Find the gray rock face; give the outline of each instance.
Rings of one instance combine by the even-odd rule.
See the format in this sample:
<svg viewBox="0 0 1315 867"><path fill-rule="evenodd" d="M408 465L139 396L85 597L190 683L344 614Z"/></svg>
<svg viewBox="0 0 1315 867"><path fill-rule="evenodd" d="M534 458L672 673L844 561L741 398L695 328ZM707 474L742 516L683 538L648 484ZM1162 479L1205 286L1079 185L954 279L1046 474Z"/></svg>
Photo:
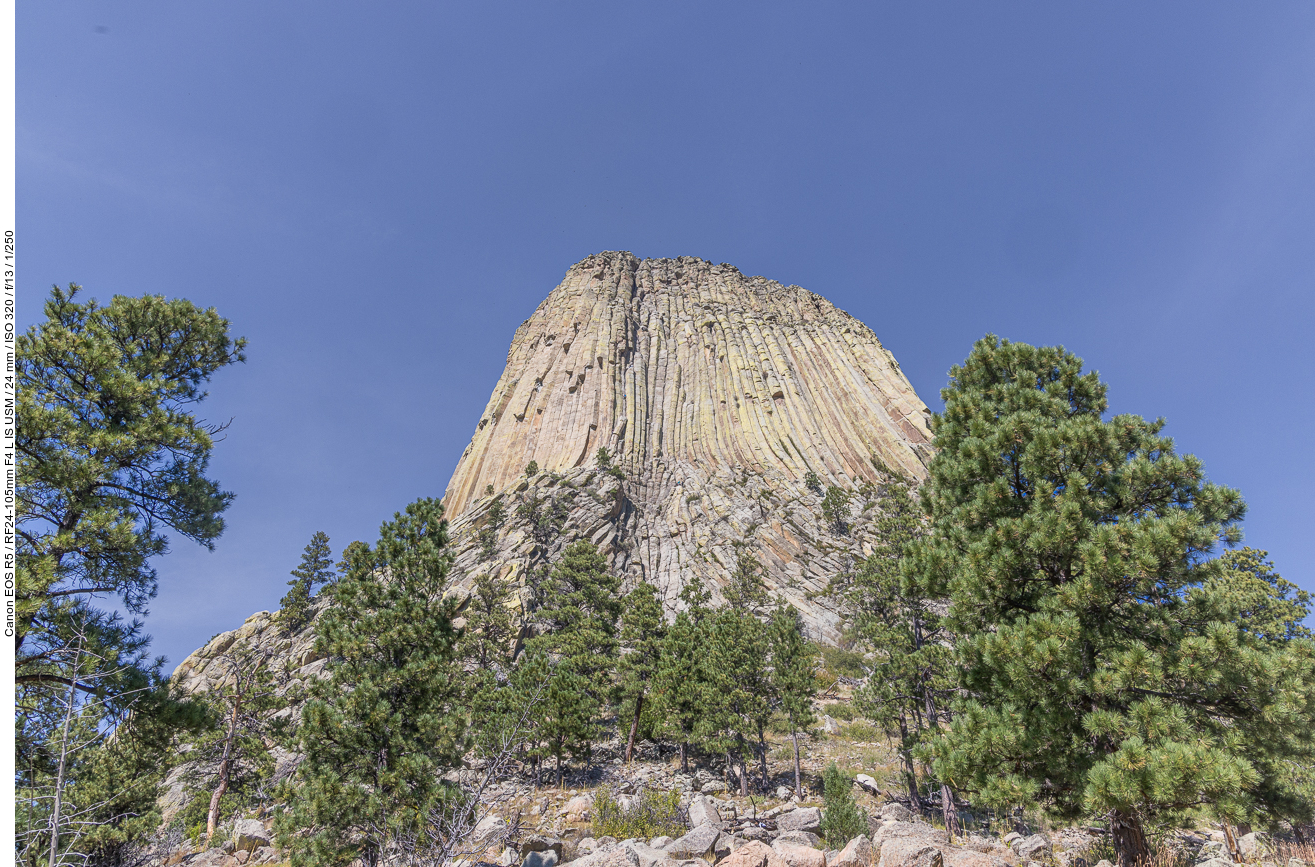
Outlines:
<svg viewBox="0 0 1315 867"><path fill-rule="evenodd" d="M261 821L253 819L240 819L235 821L232 839L235 849L250 852L261 846L268 846L271 842L271 834Z"/></svg>
<svg viewBox="0 0 1315 867"><path fill-rule="evenodd" d="M820 837L816 834L808 831L791 830L780 833L776 838L777 842L787 843L795 845L806 846L814 848L820 848L822 842Z"/></svg>
<svg viewBox="0 0 1315 867"><path fill-rule="evenodd" d="M625 252L590 256L574 267L515 333L502 374L444 493L459 576L481 572L518 583L534 541L524 522L512 517L498 530L493 557L485 556L478 537L496 497L512 512L528 487L546 496L595 489L598 500L580 494L571 499L563 538L592 538L628 582L641 578L656 586L670 609L688 577L697 576L719 602L742 542L765 565L767 586L799 608L812 632L834 640L840 622L832 604L814 596L843 567L820 509L821 494L803 484L808 471L848 491L882 480L872 458L914 479L924 479L931 452L928 410L873 331L813 293L693 258L641 260ZM627 479L620 486L604 478L593 457L600 446L608 448ZM851 504L851 549L860 548L870 531L857 497ZM524 469L532 459L542 472L527 480Z"/></svg>
<svg viewBox="0 0 1315 867"><path fill-rule="evenodd" d="M1050 842L1044 835L1034 834L1028 837L1013 842L1011 848L1020 858L1026 861L1041 861L1048 860L1052 855L1052 847Z"/></svg>
<svg viewBox="0 0 1315 867"><path fill-rule="evenodd" d="M828 858L828 867L872 867L875 855L871 841L863 834L853 839L833 858Z"/></svg>
<svg viewBox="0 0 1315 867"><path fill-rule="evenodd" d="M820 830L822 815L820 809L813 807L801 807L776 817L777 830L782 832L795 831L802 831L817 834Z"/></svg>
<svg viewBox="0 0 1315 867"><path fill-rule="evenodd" d="M559 838L534 834L526 837L521 841L520 851L523 855L535 852L552 851L560 861L564 853L565 842Z"/></svg>
<svg viewBox="0 0 1315 867"><path fill-rule="evenodd" d="M717 807L706 797L699 795L692 799L688 811L690 828L695 828L705 824L711 824L723 828L723 819Z"/></svg>
<svg viewBox="0 0 1315 867"><path fill-rule="evenodd" d="M526 854L521 864L521 867L555 867L559 862L559 857L556 851L550 849L538 851L532 851Z"/></svg>
<svg viewBox="0 0 1315 867"><path fill-rule="evenodd" d="M898 803L893 802L882 806L878 811L878 815L884 820L902 822L912 822L914 818L913 812L903 805Z"/></svg>
<svg viewBox="0 0 1315 867"><path fill-rule="evenodd" d="M943 867L943 858L939 848L920 839L912 837L887 839L881 846L879 867Z"/></svg>
<svg viewBox="0 0 1315 867"><path fill-rule="evenodd" d="M665 850L668 855L677 859L702 858L711 852L721 832L715 825L705 824L696 828L667 846Z"/></svg>
<svg viewBox="0 0 1315 867"><path fill-rule="evenodd" d="M631 847L612 846L593 854L569 862L577 867L639 867L639 858Z"/></svg>

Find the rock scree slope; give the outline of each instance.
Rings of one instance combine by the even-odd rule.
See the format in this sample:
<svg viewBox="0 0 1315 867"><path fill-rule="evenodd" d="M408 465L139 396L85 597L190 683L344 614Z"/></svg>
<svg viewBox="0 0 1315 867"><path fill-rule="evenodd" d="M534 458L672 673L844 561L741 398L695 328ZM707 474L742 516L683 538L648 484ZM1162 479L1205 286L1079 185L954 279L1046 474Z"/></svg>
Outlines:
<svg viewBox="0 0 1315 867"><path fill-rule="evenodd" d="M768 587L799 608L817 639L835 640L838 618L818 592L866 551L871 490L890 470L920 482L932 452L928 410L872 329L816 294L693 257L642 260L626 252L603 252L580 261L516 331L500 378L444 493L460 581L483 572L524 587L527 575L575 538L597 542L629 587L641 579L655 585L671 611L686 580L697 576L717 599L742 552L760 560ZM516 509L527 500L556 504L564 518L547 534ZM852 493L840 525L823 517L823 490L833 485ZM610 451L623 479L605 473L595 457L599 447ZM821 485L805 484L811 472ZM526 476L532 461L539 473Z"/></svg>

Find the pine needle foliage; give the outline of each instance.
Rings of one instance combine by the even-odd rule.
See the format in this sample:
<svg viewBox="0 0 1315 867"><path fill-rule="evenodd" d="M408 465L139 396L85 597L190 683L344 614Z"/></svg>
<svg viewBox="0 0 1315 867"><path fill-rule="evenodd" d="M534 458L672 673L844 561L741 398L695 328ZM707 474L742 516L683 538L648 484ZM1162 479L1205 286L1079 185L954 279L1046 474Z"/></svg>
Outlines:
<svg viewBox="0 0 1315 867"><path fill-rule="evenodd" d="M450 562L442 507L436 499L420 499L383 525L375 548L360 543L349 550L346 574L332 587L332 604L316 622L317 648L329 658L329 678L313 683L297 735L305 759L285 793L290 805L277 821L281 847L290 853L293 866L341 864L357 859L369 867L375 866L403 841L425 835L433 821L461 796L442 775L459 766L467 745L465 698L456 649L455 601L446 595Z"/></svg>
<svg viewBox="0 0 1315 867"><path fill-rule="evenodd" d="M300 564L291 573L294 579L288 582L290 589L280 601L284 629L290 633L300 632L309 622L311 615L311 603L317 588L333 581L336 577L329 537L321 531L317 531L305 548Z"/></svg>
<svg viewBox="0 0 1315 867"><path fill-rule="evenodd" d="M1217 586L1226 564L1209 557L1219 543L1236 543L1245 506L1238 492L1207 482L1200 460L1176 452L1160 421L1122 414L1106 419L1106 386L1073 355L1058 347L1035 347L987 336L951 374L943 412L932 419L938 449L923 496L932 529L908 567L926 594L949 599L948 628L955 633L965 695L950 730L926 751L938 776L994 807L1034 804L1058 819L1091 814L1108 817L1121 864L1128 867L1147 856L1146 829L1204 809L1228 819L1276 820L1291 806L1273 766L1282 759L1310 761L1315 710L1315 646L1301 637L1275 643L1250 632L1231 615Z"/></svg>
<svg viewBox="0 0 1315 867"><path fill-rule="evenodd" d="M855 803L852 794L853 781L832 762L824 769L823 780L824 814L821 826L821 836L832 849L841 849L853 838L868 832L867 818Z"/></svg>

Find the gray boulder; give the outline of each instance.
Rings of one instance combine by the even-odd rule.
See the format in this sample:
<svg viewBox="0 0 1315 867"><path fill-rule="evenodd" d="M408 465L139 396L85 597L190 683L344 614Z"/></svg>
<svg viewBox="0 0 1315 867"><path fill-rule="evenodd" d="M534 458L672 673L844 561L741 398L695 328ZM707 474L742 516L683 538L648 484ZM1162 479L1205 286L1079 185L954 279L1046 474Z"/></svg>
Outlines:
<svg viewBox="0 0 1315 867"><path fill-rule="evenodd" d="M807 831L786 831L778 835L776 839L778 842L815 848L820 848L822 842L820 836L814 833Z"/></svg>
<svg viewBox="0 0 1315 867"><path fill-rule="evenodd" d="M528 852L521 863L521 867L556 867L560 860L557 852L551 849Z"/></svg>
<svg viewBox="0 0 1315 867"><path fill-rule="evenodd" d="M688 809L689 824L692 829L708 823L723 828L723 819L717 807L707 798L700 794L693 798Z"/></svg>
<svg viewBox="0 0 1315 867"><path fill-rule="evenodd" d="M703 858L712 852L718 838L721 834L721 830L714 825L706 824L695 828L680 838L674 841L665 848L666 855L676 859L684 859Z"/></svg>
<svg viewBox="0 0 1315 867"><path fill-rule="evenodd" d="M891 839L884 842L881 847L878 867L943 867L943 856L938 848L921 839L909 837Z"/></svg>
<svg viewBox="0 0 1315 867"><path fill-rule="evenodd" d="M819 833L822 817L820 809L815 807L807 807L795 809L776 818L777 829L782 832L791 831L804 831L812 833Z"/></svg>
<svg viewBox="0 0 1315 867"><path fill-rule="evenodd" d="M1034 834L1028 837L1013 842L1011 848L1023 861L1049 861L1053 853L1050 841L1043 834Z"/></svg>
<svg viewBox="0 0 1315 867"><path fill-rule="evenodd" d="M612 846L570 862L575 867L639 867L639 857L632 847Z"/></svg>
<svg viewBox="0 0 1315 867"><path fill-rule="evenodd" d="M673 842L673 838L669 836L663 835L651 839L648 844L651 848L658 849L665 849L669 844Z"/></svg>
<svg viewBox="0 0 1315 867"><path fill-rule="evenodd" d="M913 812L903 805L896 802L892 802L882 806L878 811L878 815L884 820L902 822L912 822L914 818Z"/></svg>
<svg viewBox="0 0 1315 867"><path fill-rule="evenodd" d="M705 784L700 787L700 793L710 795L724 793L728 791L728 787L726 783L718 780L714 780Z"/></svg>
<svg viewBox="0 0 1315 867"><path fill-rule="evenodd" d="M237 819L234 824L232 840L235 849L250 852L261 846L269 846L271 842L271 834L260 820L253 819Z"/></svg>
<svg viewBox="0 0 1315 867"><path fill-rule="evenodd" d="M560 838L534 834L524 838L520 846L520 854L525 855L536 852L551 851L557 856L558 861L562 860L565 844Z"/></svg>

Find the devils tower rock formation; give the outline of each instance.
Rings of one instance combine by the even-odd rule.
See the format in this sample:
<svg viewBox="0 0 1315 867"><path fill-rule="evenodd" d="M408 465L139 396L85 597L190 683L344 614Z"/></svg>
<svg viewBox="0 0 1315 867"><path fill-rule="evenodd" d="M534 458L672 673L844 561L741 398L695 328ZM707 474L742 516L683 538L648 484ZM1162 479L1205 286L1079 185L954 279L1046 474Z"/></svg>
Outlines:
<svg viewBox="0 0 1315 867"><path fill-rule="evenodd" d="M629 585L641 580L655 584L671 610L684 583L695 576L718 595L740 556L750 554L765 566L767 586L799 607L817 637L835 640L838 618L818 591L868 549L872 488L891 470L920 481L930 456L928 410L871 329L816 294L695 258L641 260L628 253L607 252L588 257L574 267L515 333L502 375L445 492L460 575L491 574L524 587L533 569L574 538L588 538L599 544ZM839 525L822 517L822 490L833 485L852 494ZM594 458L599 448L609 449L618 472L609 475ZM809 489L810 472L821 482ZM526 477L532 461L539 473Z"/></svg>

